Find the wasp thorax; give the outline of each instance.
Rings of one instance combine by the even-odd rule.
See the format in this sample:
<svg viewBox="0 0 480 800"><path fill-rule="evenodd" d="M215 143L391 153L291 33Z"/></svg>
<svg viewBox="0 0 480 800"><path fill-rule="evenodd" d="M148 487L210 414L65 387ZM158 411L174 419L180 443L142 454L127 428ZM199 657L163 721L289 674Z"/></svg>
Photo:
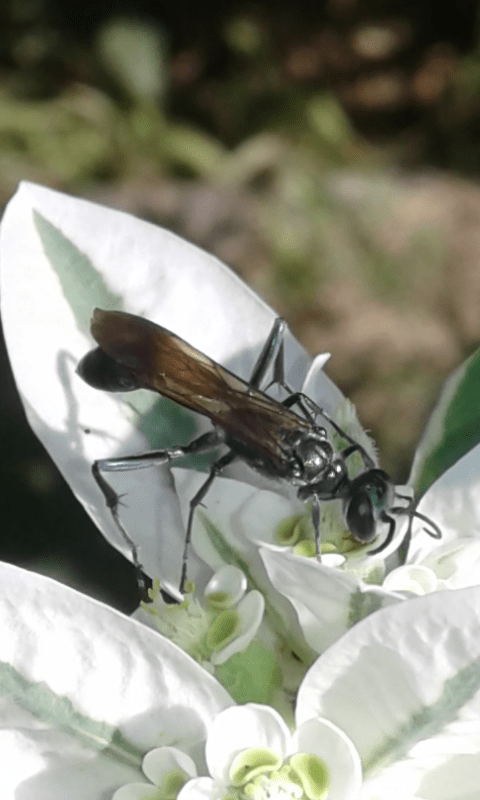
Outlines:
<svg viewBox="0 0 480 800"><path fill-rule="evenodd" d="M302 478L309 481L322 474L332 461L334 451L332 446L324 437L307 436L298 442L295 449L295 453L302 465Z"/></svg>

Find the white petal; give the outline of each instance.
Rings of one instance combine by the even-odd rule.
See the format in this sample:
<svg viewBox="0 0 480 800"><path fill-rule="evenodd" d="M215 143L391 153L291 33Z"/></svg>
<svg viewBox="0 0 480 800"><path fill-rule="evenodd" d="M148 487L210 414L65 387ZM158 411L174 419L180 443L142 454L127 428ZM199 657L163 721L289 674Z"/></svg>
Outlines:
<svg viewBox="0 0 480 800"><path fill-rule="evenodd" d="M451 797L448 791L439 795L440 776L453 775L453 767L457 763L458 797L480 797L480 675L480 587L460 590L440 592L409 600L378 612L354 627L316 662L307 674L299 692L296 712L298 724L317 715L325 716L347 733L359 751L364 768L365 797L370 797L368 783L372 781L372 796L378 796L373 790L376 786L403 785L406 798L413 794L437 799ZM469 770L474 761L476 768L476 777ZM465 780L460 768L465 763ZM462 794L469 784L471 793Z"/></svg>
<svg viewBox="0 0 480 800"><path fill-rule="evenodd" d="M277 552L269 548L261 548L260 553L272 583L278 591L288 598L297 613L300 625L306 640L316 653L322 653L351 627L354 622L386 605L398 602L403 599L400 595L385 591L381 587L369 586L350 573L319 564L316 559L306 558L287 552Z"/></svg>
<svg viewBox="0 0 480 800"><path fill-rule="evenodd" d="M247 588L247 581L243 572L236 567L230 565L226 565L216 571L205 588L204 593L207 599L214 593L219 593L226 596L224 607L229 607L236 604L243 596Z"/></svg>
<svg viewBox="0 0 480 800"><path fill-rule="evenodd" d="M325 373L322 369L331 355L328 353L318 355L314 358L304 382L302 392L306 394L333 416L339 404L343 399L342 393Z"/></svg>
<svg viewBox="0 0 480 800"><path fill-rule="evenodd" d="M151 800L156 790L152 784L140 783L130 783L119 788L112 796L111 800Z"/></svg>
<svg viewBox="0 0 480 800"><path fill-rule="evenodd" d="M334 724L325 719L315 718L304 723L298 728L294 737L296 741L298 752L315 754L325 762L329 770L330 780L328 795L328 800L344 800L357 797L362 783L362 772L360 758L355 746L346 734Z"/></svg>
<svg viewBox="0 0 480 800"><path fill-rule="evenodd" d="M219 714L213 722L209 731L206 748L206 757L210 773L217 781L228 783L230 766L235 756L244 749L255 747L269 748L283 759L291 747L291 739L287 726L278 713L268 706L252 704L233 707Z"/></svg>
<svg viewBox="0 0 480 800"><path fill-rule="evenodd" d="M440 589L438 580L433 570L424 566L404 565L393 570L386 577L382 585L385 590L397 592L409 592L418 595L422 595Z"/></svg>
<svg viewBox="0 0 480 800"><path fill-rule="evenodd" d="M160 785L166 773L178 770L185 772L191 778L196 777L197 773L196 767L194 762L188 755L177 748L173 747L160 747L152 750L147 753L143 759L142 768L145 775L153 784Z"/></svg>
<svg viewBox="0 0 480 800"><path fill-rule="evenodd" d="M305 505L299 501L284 497L272 492L263 490L253 493L243 505L238 517L238 525L246 539L256 545L268 544L279 545L276 533L279 526L285 519L295 515L305 513Z"/></svg>
<svg viewBox="0 0 480 800"><path fill-rule="evenodd" d="M225 794L225 787L208 777L202 777L191 780L183 787L176 800L220 800Z"/></svg>
<svg viewBox="0 0 480 800"><path fill-rule="evenodd" d="M2 687L0 744L2 800L17 800L19 791L25 800L63 800L67 789L70 800L103 800L124 784L142 779L141 763L144 752L161 742L192 748L201 744L214 717L232 702L227 693L211 676L173 644L148 628L56 582L6 564L0 564L0 680Z"/></svg>
<svg viewBox="0 0 480 800"><path fill-rule="evenodd" d="M439 547L454 543L460 538L478 539L480 532L480 445L477 445L446 472L428 489L418 506L418 511L430 518L439 526L443 537L439 542L422 531L424 527L428 529L428 524L420 520L414 520L415 532L409 549L408 558L409 563L420 563Z"/></svg>
<svg viewBox="0 0 480 800"><path fill-rule="evenodd" d="M217 665L225 663L234 653L243 652L255 636L262 621L264 612L265 604L262 594L256 590L251 590L242 600L236 609L239 619L239 626L233 641L229 642L225 647L218 651L213 653L211 659L212 664Z"/></svg>
<svg viewBox="0 0 480 800"><path fill-rule="evenodd" d="M423 559L422 566L430 569L434 572L438 580L446 584L445 588L466 588L466 587L480 584L480 542L468 537L463 537L445 544L439 543L436 549Z"/></svg>

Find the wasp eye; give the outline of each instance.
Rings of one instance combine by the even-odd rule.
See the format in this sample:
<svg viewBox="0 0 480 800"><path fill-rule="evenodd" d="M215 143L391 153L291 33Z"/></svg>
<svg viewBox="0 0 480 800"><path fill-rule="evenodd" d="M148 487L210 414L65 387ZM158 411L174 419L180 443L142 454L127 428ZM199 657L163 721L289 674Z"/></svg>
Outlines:
<svg viewBox="0 0 480 800"><path fill-rule="evenodd" d="M376 537L376 517L373 504L371 499L367 492L363 491L358 491L356 495L352 496L349 500L344 512L345 516L345 520L351 532L353 539L360 543L369 543Z"/></svg>
<svg viewBox="0 0 480 800"><path fill-rule="evenodd" d="M77 366L76 372L87 384L94 388L114 392L124 392L134 390L138 388L138 384L133 374L129 369L106 354L102 349L98 347L85 355L81 360Z"/></svg>

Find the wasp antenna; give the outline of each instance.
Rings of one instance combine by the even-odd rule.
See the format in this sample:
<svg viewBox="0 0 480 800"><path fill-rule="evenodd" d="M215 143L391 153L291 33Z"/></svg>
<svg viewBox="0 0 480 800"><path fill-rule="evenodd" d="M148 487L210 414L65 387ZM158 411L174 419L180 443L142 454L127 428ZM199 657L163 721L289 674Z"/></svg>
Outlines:
<svg viewBox="0 0 480 800"><path fill-rule="evenodd" d="M415 510L412 514L412 518L416 517L424 521L430 526L430 530L426 528L422 528L427 534L433 538L438 539L442 539L442 533L440 528L435 522L425 515Z"/></svg>
<svg viewBox="0 0 480 800"><path fill-rule="evenodd" d="M433 520L419 512L412 507L415 501L415 498L409 498L396 492L395 491L395 496L399 498L399 499L410 500L409 506L403 507L397 507L390 509L390 513L403 514L407 514L410 519L410 525L413 521L413 517L417 517L427 523L430 527L430 529L424 528L423 529L427 534L433 538L438 539L442 539L442 533L440 528Z"/></svg>

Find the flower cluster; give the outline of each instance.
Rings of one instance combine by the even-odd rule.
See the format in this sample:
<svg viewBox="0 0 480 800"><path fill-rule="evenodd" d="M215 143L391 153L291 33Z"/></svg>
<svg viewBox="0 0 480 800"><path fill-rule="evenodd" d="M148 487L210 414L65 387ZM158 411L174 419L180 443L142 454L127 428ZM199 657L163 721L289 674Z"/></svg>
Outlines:
<svg viewBox="0 0 480 800"><path fill-rule="evenodd" d="M156 321L211 360L248 382L276 318L273 312L219 261L168 232L123 214L31 184L22 184L4 213L0 242L0 284L3 327L16 382L32 427L107 540L130 559L134 545L140 563L154 585L131 619L54 581L7 564L0 564L0 680L2 684L2 798L133 800L433 800L480 797L480 447L468 435L478 411L465 412L479 357L473 356L451 378L417 451L410 483L423 494L414 519L411 489L391 486L386 503L376 481L363 481L367 469L377 470L377 456L349 404L324 374L325 354L312 361L287 331L284 342L285 376L279 382L275 364L263 387L274 397L285 397L285 386L310 398L333 453L344 453L356 492L356 520L373 516L378 543L353 542L342 491L304 502L291 483L272 480L234 462L202 493L208 467L196 456L177 467L166 457L155 468L107 473L112 493L124 497L118 526L91 474L91 462L166 448L167 440L184 444L207 431L207 424L151 393L112 394L89 387L75 372L79 360L93 345L89 324L93 307L129 311ZM202 496L193 520L186 595L176 603L183 552L191 499ZM370 554L393 528L395 532L385 550ZM316 555L315 528L321 533L321 559ZM443 538L429 536L429 518Z"/></svg>

